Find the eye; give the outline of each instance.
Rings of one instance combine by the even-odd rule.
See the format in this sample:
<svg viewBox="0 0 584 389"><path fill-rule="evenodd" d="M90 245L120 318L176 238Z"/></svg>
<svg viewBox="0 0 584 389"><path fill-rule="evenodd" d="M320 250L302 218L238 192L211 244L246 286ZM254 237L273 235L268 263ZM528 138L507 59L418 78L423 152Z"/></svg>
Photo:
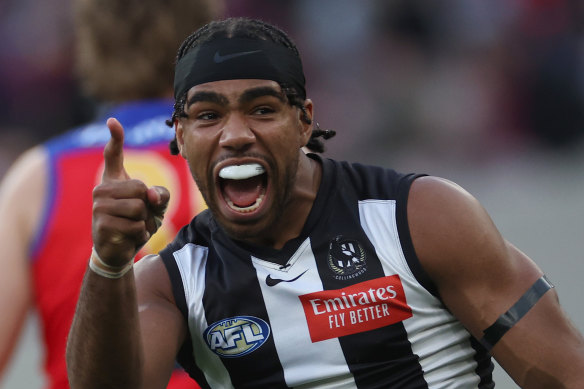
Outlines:
<svg viewBox="0 0 584 389"><path fill-rule="evenodd" d="M252 112L252 114L257 115L261 115L259 116L271 114L275 112L276 111L272 108L267 106L262 106L255 108Z"/></svg>
<svg viewBox="0 0 584 389"><path fill-rule="evenodd" d="M196 119L202 121L211 121L216 120L220 117L219 116L216 112L206 111L204 112L202 112L196 115Z"/></svg>

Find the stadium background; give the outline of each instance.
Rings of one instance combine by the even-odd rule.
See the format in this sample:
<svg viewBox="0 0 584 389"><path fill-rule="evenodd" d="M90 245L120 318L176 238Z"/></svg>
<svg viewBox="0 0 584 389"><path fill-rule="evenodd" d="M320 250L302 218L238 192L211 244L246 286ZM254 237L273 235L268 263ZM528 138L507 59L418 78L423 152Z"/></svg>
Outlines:
<svg viewBox="0 0 584 389"><path fill-rule="evenodd" d="M481 201L505 237L532 257L556 285L562 304L579 330L584 331L583 285L584 253L584 3L576 0L493 0L489 2L402 0L227 0L226 15L259 17L289 30L303 56L309 95L315 103L315 117L322 127L337 130L338 136L329 141L326 155L339 159L378 164L399 170L422 172L449 178L467 189ZM5 0L0 5L0 178L21 151L90 118L96 103L79 92L72 69L72 44L70 0ZM36 316L32 311L16 354L0 383L0 389L41 388L43 380ZM517 388L497 367L496 376L499 388Z"/></svg>

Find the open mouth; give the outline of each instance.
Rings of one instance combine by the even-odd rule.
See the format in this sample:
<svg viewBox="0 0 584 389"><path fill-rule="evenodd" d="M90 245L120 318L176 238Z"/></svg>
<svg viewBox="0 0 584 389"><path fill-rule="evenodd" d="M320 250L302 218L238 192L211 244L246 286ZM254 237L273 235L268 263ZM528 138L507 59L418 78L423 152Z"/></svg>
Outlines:
<svg viewBox="0 0 584 389"><path fill-rule="evenodd" d="M249 213L258 209L262 202L266 192L267 178L264 167L257 163L248 163L250 164L234 165L223 167L219 172L221 190L226 203L232 210L242 213Z"/></svg>

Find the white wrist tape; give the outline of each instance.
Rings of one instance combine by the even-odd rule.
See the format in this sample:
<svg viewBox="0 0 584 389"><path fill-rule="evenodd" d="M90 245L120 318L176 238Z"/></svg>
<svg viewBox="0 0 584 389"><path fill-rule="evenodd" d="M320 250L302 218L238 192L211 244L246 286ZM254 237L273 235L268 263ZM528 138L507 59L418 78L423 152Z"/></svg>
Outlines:
<svg viewBox="0 0 584 389"><path fill-rule="evenodd" d="M117 279L122 277L132 268L134 263L134 259L131 260L126 264L120 267L111 266L104 262L99 256L96 251L93 246L91 256L89 262L89 268L95 273L103 277L113 279Z"/></svg>

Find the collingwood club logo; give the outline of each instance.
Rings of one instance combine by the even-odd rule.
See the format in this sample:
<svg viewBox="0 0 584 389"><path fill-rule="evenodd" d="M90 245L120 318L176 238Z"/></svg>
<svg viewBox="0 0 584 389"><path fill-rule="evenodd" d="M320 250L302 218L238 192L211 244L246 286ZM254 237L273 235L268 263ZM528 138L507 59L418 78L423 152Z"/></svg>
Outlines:
<svg viewBox="0 0 584 389"><path fill-rule="evenodd" d="M341 280L351 279L362 275L366 270L366 258L365 251L358 241L351 239L345 239L341 236L336 236L330 243L328 257L328 265L333 272L336 279Z"/></svg>

